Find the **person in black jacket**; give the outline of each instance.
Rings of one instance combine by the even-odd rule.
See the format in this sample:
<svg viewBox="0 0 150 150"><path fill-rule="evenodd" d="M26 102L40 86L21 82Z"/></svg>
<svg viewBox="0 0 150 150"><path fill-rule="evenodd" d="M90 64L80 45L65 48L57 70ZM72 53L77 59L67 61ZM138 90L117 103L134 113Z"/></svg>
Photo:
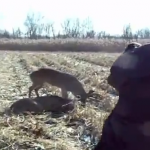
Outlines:
<svg viewBox="0 0 150 150"><path fill-rule="evenodd" d="M150 150L150 44L146 44L135 48L129 49L125 52L120 55L113 64L110 70L110 74L107 80L109 84L117 90L119 94L119 99L117 104L108 117L105 121L103 126L101 139L94 149L95 150Z"/></svg>

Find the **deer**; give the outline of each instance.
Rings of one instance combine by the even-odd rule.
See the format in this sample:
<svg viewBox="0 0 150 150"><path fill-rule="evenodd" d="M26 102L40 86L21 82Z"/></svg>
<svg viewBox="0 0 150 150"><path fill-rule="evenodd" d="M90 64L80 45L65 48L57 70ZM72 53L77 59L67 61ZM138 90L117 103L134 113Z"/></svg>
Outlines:
<svg viewBox="0 0 150 150"><path fill-rule="evenodd" d="M65 99L56 95L52 95L48 96L45 96L37 97L31 100L31 98L26 98L20 99L14 102L7 110L8 114L13 113L18 115L19 114L29 114L27 113L35 114L39 114L43 112L56 112L60 113L62 112L66 113L73 110L74 108L74 102L70 99Z"/></svg>
<svg viewBox="0 0 150 150"><path fill-rule="evenodd" d="M21 99L14 102L7 110L8 114L13 113L17 115L20 114L28 114L28 112L35 114L40 114L38 113L43 112L43 107L33 100L32 100L28 98L23 98L25 99Z"/></svg>
<svg viewBox="0 0 150 150"><path fill-rule="evenodd" d="M86 92L83 87L83 86L79 80L74 76L68 73L67 73L57 70L50 68L41 68L37 70L32 72L29 76L32 82L32 86L29 87L29 99L31 96L31 94L33 90L34 90L37 97L39 97L38 90L43 87L44 83L47 83L53 86L55 86L61 89L61 94L63 98L68 98L68 92L71 92L74 96L79 98L83 105L85 106L86 102L86 99L91 96L94 91L93 90L89 90L89 91L87 94Z"/></svg>

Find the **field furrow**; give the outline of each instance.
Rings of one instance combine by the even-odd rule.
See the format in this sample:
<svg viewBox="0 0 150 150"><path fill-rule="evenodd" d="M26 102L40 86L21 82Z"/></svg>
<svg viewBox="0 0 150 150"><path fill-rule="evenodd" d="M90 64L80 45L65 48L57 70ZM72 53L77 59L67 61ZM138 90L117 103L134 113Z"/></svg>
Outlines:
<svg viewBox="0 0 150 150"><path fill-rule="evenodd" d="M0 57L1 61L1 66L0 70L1 74L1 78L0 82L1 88L0 93L1 97L2 97L6 100L13 100L17 98L21 93L22 95L22 86L26 84L26 82L22 79L24 79L23 76L24 73L20 67L17 61L19 60L19 58L18 56L6 55L8 54L4 55L3 55ZM25 82L24 84L22 83Z"/></svg>
<svg viewBox="0 0 150 150"><path fill-rule="evenodd" d="M84 126L87 125L93 129L89 133L97 138L100 135L104 119L105 119L108 114L108 110L110 111L114 106L114 102L109 94L112 89L107 83L106 79L109 73L109 68L111 63L115 57L113 56L101 54L100 55L92 53L91 55L86 53L38 53L3 52L0 56L1 67L0 68L0 98L1 110L9 106L10 104L18 99L28 97L28 87L32 84L30 80L29 75L32 71L36 70L41 67L51 67L55 69L70 73L74 75L82 82L84 86L86 91L93 89L102 97L96 98L88 101L86 108L78 106L75 114L73 115L70 114L67 118L82 120L86 121L85 122ZM20 122L21 120L14 116L10 120L10 126L6 121L6 117L0 114L0 148L8 149L9 145L11 150L14 142L16 144L18 149L23 149L22 145L27 144L25 149L33 149L31 148L27 148L27 146L31 145L35 145L40 143L46 149L70 150L70 148L73 150L81 150L90 149L91 144L87 143L86 138L82 141L80 138L81 130L81 126L68 127L64 125L69 121L65 118L61 118L57 119L51 118L49 112L41 115L35 115L32 119L30 116L26 116L24 122ZM58 88L49 85L48 87L46 86L39 91L40 95L47 94L47 92L51 94L56 94L60 96L60 92ZM42 130L42 132L37 139L33 131L33 121L38 122L40 127ZM97 63L100 57L107 60L103 63L109 63L100 65L100 63ZM46 124L45 121L54 121L56 124ZM35 95L34 91L32 96L36 96ZM97 135L93 135L96 131ZM3 144L1 141L5 141Z"/></svg>
<svg viewBox="0 0 150 150"><path fill-rule="evenodd" d="M115 60L118 55L119 54L110 54L112 55L105 53L107 54L98 53L90 54L84 53L81 55L70 55L70 56L82 61L89 62L89 63L105 67L110 67Z"/></svg>

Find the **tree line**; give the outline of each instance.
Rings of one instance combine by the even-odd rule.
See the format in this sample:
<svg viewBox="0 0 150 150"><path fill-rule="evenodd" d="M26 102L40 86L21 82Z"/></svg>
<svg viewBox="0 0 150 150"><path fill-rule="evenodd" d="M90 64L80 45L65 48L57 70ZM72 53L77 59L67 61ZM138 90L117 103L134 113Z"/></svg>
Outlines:
<svg viewBox="0 0 150 150"><path fill-rule="evenodd" d="M91 39L95 38L96 39L123 39L129 41L134 39L134 40L138 41L138 39L149 39L150 37L150 29L148 28L139 29L139 30L134 33L133 34L132 28L130 24L126 25L123 29L122 35L112 35L108 33L105 31L95 32L93 28L92 21L88 18L81 22L78 18L74 19L66 19L61 25L61 33L60 31L56 32L55 27L53 22L43 22L45 16L37 15L34 13L28 13L24 22L25 31L23 32L18 26L18 29L12 29L12 32L8 32L7 30L0 30L0 38L7 38L20 39L24 38L33 39L59 39L71 38L84 39L90 38Z"/></svg>

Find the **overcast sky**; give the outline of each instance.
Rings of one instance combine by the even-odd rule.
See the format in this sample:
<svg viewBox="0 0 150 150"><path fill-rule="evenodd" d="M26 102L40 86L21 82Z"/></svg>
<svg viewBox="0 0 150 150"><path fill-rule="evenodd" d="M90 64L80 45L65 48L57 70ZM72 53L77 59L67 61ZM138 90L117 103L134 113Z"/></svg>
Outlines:
<svg viewBox="0 0 150 150"><path fill-rule="evenodd" d="M132 0L85 0L87 1L81 0L36 0L1 0L0 11L0 29L6 29L12 32L12 28L23 27L23 23L25 19L28 12L32 12L39 13L45 16L46 20L51 20L55 22L55 26L59 31L59 26L61 22L67 18L77 18L84 19L88 17L92 20L93 24L95 30L99 31L104 30L112 34L116 34L121 33L124 25L130 23L134 30L146 27L150 27L150 1L146 0L140 0L136 1Z"/></svg>

